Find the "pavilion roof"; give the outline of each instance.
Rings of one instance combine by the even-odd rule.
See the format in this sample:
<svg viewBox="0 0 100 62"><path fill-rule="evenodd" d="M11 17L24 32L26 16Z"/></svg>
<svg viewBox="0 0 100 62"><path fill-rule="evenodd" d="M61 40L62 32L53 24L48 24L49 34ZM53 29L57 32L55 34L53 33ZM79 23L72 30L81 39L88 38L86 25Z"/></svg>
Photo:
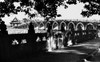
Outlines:
<svg viewBox="0 0 100 62"><path fill-rule="evenodd" d="M16 17L9 23L12 24L21 24L21 23Z"/></svg>

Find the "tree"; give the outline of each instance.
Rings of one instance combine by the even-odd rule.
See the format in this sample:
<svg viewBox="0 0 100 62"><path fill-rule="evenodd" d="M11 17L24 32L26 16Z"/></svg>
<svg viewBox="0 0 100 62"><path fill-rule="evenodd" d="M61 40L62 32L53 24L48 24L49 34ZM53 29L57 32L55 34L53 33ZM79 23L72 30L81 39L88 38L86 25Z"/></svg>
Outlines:
<svg viewBox="0 0 100 62"><path fill-rule="evenodd" d="M42 16L48 19L51 18L53 18L54 16L54 18L58 16L62 16L58 14L57 13L57 7L61 5L62 5L66 8L67 8L69 7L65 4L69 4L69 5L73 4L77 4L77 2L80 2L85 4L84 9L85 7L86 11L82 11L81 15L85 16L83 17L88 17L93 15L96 14L100 15L100 4L99 0L5 0L5 2L0 2L0 17L5 17L3 16L8 15L9 17L10 13L18 14L17 13L21 11L22 12L24 12L30 16L30 18L34 17L37 15L34 13L30 13L31 9L33 9L37 10L38 13ZM15 2L20 2L20 7L19 5L16 9L13 3Z"/></svg>
<svg viewBox="0 0 100 62"><path fill-rule="evenodd" d="M6 0L4 1L6 2L0 2L0 18L5 16L6 15L10 16L10 12L11 13L17 14L18 9L15 9L15 7L12 1Z"/></svg>
<svg viewBox="0 0 100 62"><path fill-rule="evenodd" d="M35 9L44 17L56 17L57 15L57 11L56 10L59 5L60 7L60 3L61 5L64 0L34 0L35 2Z"/></svg>
<svg viewBox="0 0 100 62"><path fill-rule="evenodd" d="M10 13L18 14L16 13L20 11L24 12L30 16L30 18L35 16L37 14L31 14L30 11L32 8L36 9L40 15L41 14L43 17L51 18L52 17L56 17L57 13L56 8L57 10L57 6L60 6L64 0L5 0L5 2L0 2L0 17L4 17L6 15L10 16ZM20 2L20 6L16 8L15 7L13 3L15 2ZM1 9L2 8L4 9ZM23 9L24 8L26 9Z"/></svg>
<svg viewBox="0 0 100 62"><path fill-rule="evenodd" d="M84 16L87 16L88 17L93 15L96 14L100 15L100 1L98 0L79 0L79 1L84 3L88 3L89 4L85 4L84 8L88 9L86 10L88 11L82 11L82 13L80 13Z"/></svg>
<svg viewBox="0 0 100 62"><path fill-rule="evenodd" d="M85 4L84 8L87 10L83 11L82 11L81 15L85 17L89 17L96 14L99 15L100 15L100 1L99 0L67 0L70 1L66 3L71 4L77 4L77 1L78 1Z"/></svg>
<svg viewBox="0 0 100 62"><path fill-rule="evenodd" d="M32 5L30 1L28 0L5 0L4 2L0 2L0 18L4 17L6 15L10 16L11 13L16 14L21 11L22 12L24 12L30 16L30 17L35 16L34 14L30 14L29 11L28 5L29 6L31 6ZM20 6L19 6L16 8L15 9L14 2L20 2ZM25 7L26 5L26 9L22 9Z"/></svg>
<svg viewBox="0 0 100 62"><path fill-rule="evenodd" d="M48 16L52 17L56 17L57 15L56 10L58 6L63 5L64 5L65 8L69 8L68 7L66 4L69 4L69 5L73 4L77 4L77 2L80 2L85 4L84 9L85 7L86 11L82 11L81 15L85 17L89 17L95 14L96 14L100 15L100 1L99 0L35 0L36 2L35 9L44 16L50 15ZM65 1L66 3L65 5L63 2ZM86 5L86 3L87 3L87 4ZM44 6L41 6L42 5Z"/></svg>

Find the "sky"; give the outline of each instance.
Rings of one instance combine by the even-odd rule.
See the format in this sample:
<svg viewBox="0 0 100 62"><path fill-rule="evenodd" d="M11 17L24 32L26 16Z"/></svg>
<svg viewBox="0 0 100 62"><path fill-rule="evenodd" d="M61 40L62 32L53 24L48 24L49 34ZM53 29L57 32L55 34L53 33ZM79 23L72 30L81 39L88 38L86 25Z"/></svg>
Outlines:
<svg viewBox="0 0 100 62"><path fill-rule="evenodd" d="M4 2L4 0L0 0L0 2Z"/></svg>
<svg viewBox="0 0 100 62"><path fill-rule="evenodd" d="M77 2L77 4L76 5L72 4L73 5L68 5L68 8L66 9L65 10L64 6L59 6L57 9L57 13L63 15L60 17L55 18L58 19L76 19L84 21L87 20L98 20L96 21L100 20L100 16L98 15L94 15L88 18L87 17L83 17L80 13L83 11L81 10L87 10L83 8L85 7L84 6L85 4ZM13 14L12 13L10 17L6 16L3 18L2 18L4 22L5 20L5 22L8 26L10 21L11 22L16 16L19 20L22 20L24 18L28 18L28 16L27 14L26 16L24 12L18 12L18 14L17 15ZM21 3L14 3L14 4L16 7L21 5L19 4ZM41 16L35 18L35 20L37 18L42 20L45 19L41 17L41 18L39 17ZM0 0L1 3L3 0ZM33 11L34 13L34 8ZM87 4L88 4L88 3L87 2ZM35 12L36 12L36 11L35 10ZM34 19L34 18L33 18L33 19Z"/></svg>

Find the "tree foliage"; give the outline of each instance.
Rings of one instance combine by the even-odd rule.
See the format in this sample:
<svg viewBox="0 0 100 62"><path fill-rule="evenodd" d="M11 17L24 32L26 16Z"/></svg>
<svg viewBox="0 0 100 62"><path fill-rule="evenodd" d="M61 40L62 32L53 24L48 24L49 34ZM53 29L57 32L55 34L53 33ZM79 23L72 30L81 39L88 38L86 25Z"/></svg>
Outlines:
<svg viewBox="0 0 100 62"><path fill-rule="evenodd" d="M4 17L6 15L10 16L11 13L16 14L21 11L22 12L24 12L30 16L30 17L34 15L35 14L30 14L29 12L29 8L27 8L28 6L32 6L32 2L31 2L28 0L5 0L4 2L0 2L0 17ZM20 2L20 6L19 6L16 8L15 9L14 2ZM26 6L26 9L22 9L25 7Z"/></svg>
<svg viewBox="0 0 100 62"><path fill-rule="evenodd" d="M12 13L17 14L19 11L24 12L30 16L31 17L33 17L37 15L33 13L30 13L31 9L32 8L33 8L40 14L44 17L51 17L49 18L59 16L61 16L57 14L57 7L61 5L64 5L64 7L68 8L68 6L66 4L70 4L69 5L73 4L77 4L77 1L78 1L85 4L84 8L87 10L81 12L83 13L81 13L84 17L88 17L93 15L96 14L100 15L100 1L99 0L5 0L5 2L0 2L0 17L5 17L3 16L8 15L9 17L10 13ZM16 8L15 7L13 3L16 2L20 2L20 6ZM63 2L65 1L67 3L65 4ZM22 9L25 8L27 9Z"/></svg>
<svg viewBox="0 0 100 62"><path fill-rule="evenodd" d="M80 13L84 16L87 16L88 17L93 15L96 14L100 15L100 1L98 0L79 0L79 1L84 3L88 3L89 4L85 4L84 8L88 10L86 11L82 11L82 13Z"/></svg>
<svg viewBox="0 0 100 62"><path fill-rule="evenodd" d="M56 9L57 9L58 6L62 4L63 0L35 0L36 4L35 2L35 8L42 16L47 17L45 16L52 17L56 17L57 13Z"/></svg>
<svg viewBox="0 0 100 62"><path fill-rule="evenodd" d="M13 4L6 2L0 2L0 17L4 17L5 14L9 16L10 13L15 13L17 12L13 9L15 8Z"/></svg>

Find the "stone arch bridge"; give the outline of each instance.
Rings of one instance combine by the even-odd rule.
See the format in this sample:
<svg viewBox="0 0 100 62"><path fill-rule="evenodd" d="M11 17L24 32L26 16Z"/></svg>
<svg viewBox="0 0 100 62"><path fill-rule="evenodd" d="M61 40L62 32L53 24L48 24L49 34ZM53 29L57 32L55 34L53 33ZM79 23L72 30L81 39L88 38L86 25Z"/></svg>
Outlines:
<svg viewBox="0 0 100 62"><path fill-rule="evenodd" d="M36 27L37 26L41 28L42 27L47 28L49 24L50 25L52 26L52 30L61 30L63 28L66 30L76 30L74 31L81 30L97 30L97 22L89 22L79 21L75 21L69 20L71 21L63 20L57 20L53 21L49 21L45 22L47 21L37 22L33 22L34 26Z"/></svg>
<svg viewBox="0 0 100 62"><path fill-rule="evenodd" d="M61 48L59 46L62 46L60 44L63 44L66 48L67 44L68 40L69 42L69 38L72 42L72 44L75 44L90 40L96 38L96 30L99 28L97 27L98 23L96 22L91 22L77 21L73 20L75 21L71 20L70 21L68 20L57 20L53 21L47 21L37 22L33 22L33 24L36 28L37 26L41 28L44 27L45 30L46 28L50 29L53 31L51 32L50 32L52 36L56 39L58 40L53 42L57 43L55 42L59 43L54 45L58 46L56 45L58 45L59 48ZM61 34L62 36L59 35L59 37L57 36L58 34L57 35L55 34L59 32L55 32L57 31L61 32ZM73 33L71 33L71 31L66 32L68 31L66 30L72 30ZM43 34L44 35L40 37L42 37L45 35ZM47 28L49 27L50 27L52 28ZM65 32L62 31L65 30ZM49 36L47 35L46 35L47 37Z"/></svg>

